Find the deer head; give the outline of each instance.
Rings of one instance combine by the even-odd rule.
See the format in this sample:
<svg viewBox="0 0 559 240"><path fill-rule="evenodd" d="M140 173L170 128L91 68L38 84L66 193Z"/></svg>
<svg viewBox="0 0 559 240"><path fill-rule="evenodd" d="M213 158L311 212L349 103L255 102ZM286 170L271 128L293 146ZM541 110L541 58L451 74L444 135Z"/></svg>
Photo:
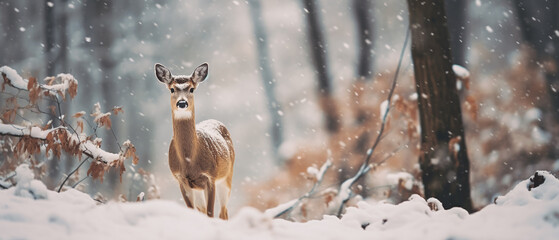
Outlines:
<svg viewBox="0 0 559 240"><path fill-rule="evenodd" d="M190 76L182 75L173 76L168 68L158 63L155 67L156 76L160 82L165 83L170 92L173 119L188 119L192 118L194 110L194 91L199 86L197 85L205 80L208 74L208 64L204 63L197 67Z"/></svg>

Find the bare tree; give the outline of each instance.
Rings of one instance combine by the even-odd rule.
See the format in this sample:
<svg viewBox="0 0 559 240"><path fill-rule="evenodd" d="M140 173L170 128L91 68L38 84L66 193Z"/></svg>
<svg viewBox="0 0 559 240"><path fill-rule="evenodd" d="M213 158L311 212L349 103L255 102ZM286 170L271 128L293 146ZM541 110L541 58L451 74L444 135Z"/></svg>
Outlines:
<svg viewBox="0 0 559 240"><path fill-rule="evenodd" d="M271 67L270 59L267 46L268 44L267 36L262 21L260 0L249 0L251 20L252 20L258 55L259 72L260 72L267 99L267 104L271 119L270 131L271 131L272 150L278 164L281 162L278 154L278 150L283 141L282 123L281 114L281 109L274 91L276 79L274 79Z"/></svg>
<svg viewBox="0 0 559 240"><path fill-rule="evenodd" d="M327 61L326 46L319 18L319 8L316 0L303 0L304 8L307 24L307 34L312 57L312 61L318 82L318 91L320 104L325 114L325 118L326 128L329 133L335 133L339 131L341 125L339 121L338 112L335 102L332 96L332 82Z"/></svg>
<svg viewBox="0 0 559 240"><path fill-rule="evenodd" d="M473 211L470 193L469 171L470 171L459 99L456 88L456 77L452 69L452 63L444 4L444 0L439 0L426 2L418 0L407 0L410 16L410 25L412 36L412 53L417 93L419 97L418 102L421 132L421 148L419 160L426 197L434 197L440 200L446 208L461 207L469 211Z"/></svg>

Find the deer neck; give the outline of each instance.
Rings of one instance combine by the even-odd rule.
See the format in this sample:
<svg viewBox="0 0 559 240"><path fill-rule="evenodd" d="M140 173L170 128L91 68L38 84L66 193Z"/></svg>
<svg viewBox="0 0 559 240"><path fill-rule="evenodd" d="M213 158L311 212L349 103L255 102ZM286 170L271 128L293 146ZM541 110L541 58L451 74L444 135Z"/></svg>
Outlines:
<svg viewBox="0 0 559 240"><path fill-rule="evenodd" d="M194 113L191 118L185 119L184 118L180 119L175 118L173 113L173 128L174 136L173 136L175 148L179 156L183 163L188 163L194 159L196 155L197 151L198 141L195 126Z"/></svg>

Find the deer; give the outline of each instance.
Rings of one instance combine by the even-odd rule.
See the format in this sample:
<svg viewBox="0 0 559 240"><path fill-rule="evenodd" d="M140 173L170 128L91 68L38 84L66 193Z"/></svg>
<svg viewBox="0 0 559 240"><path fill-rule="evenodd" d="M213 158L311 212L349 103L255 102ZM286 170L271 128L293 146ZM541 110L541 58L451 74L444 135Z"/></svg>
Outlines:
<svg viewBox="0 0 559 240"><path fill-rule="evenodd" d="M194 93L200 83L204 81L208 74L208 64L204 63L197 67L191 75L172 75L169 69L158 63L155 66L155 73L158 80L167 86L170 93L173 136L170 143L168 155L169 166L172 174L178 182L184 200L188 208L195 209L214 218L215 203L219 204L219 219L228 220L227 204L230 196L231 190L235 154L230 134L224 124L216 120L211 119L195 124Z"/></svg>

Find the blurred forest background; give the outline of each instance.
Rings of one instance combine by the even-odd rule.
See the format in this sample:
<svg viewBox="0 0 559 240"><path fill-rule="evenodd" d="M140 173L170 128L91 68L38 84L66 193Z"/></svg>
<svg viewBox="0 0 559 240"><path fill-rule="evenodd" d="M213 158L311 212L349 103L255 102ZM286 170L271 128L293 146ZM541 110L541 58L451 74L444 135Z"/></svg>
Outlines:
<svg viewBox="0 0 559 240"><path fill-rule="evenodd" d="M323 202L342 181L354 175L361 164L380 127L384 100L388 94L406 35L409 14L406 1L353 0L349 1L321 0L268 1L146 0L140 1L68 0L32 1L0 0L0 66L9 66L25 77L43 78L69 72L79 81L78 97L61 105L68 119L79 111L91 112L98 101L105 113L115 106L121 106L125 113L112 116L112 131L99 129L103 150L118 152L118 144L130 139L140 160L137 166L128 165L120 183L117 172L109 172L102 183L87 177L78 187L92 195L100 193L107 199L125 198L133 201L140 192L150 191L153 198L173 199L182 204L179 188L169 171L167 153L172 133L168 90L154 77L154 63L163 63L175 74L190 74L200 63L209 62L209 77L196 92L196 122L212 118L223 122L232 134L236 153L234 178L230 207L233 215L238 208L249 205L265 210L298 197L309 190L316 180L316 173L331 153L333 163L320 190L321 198L313 201ZM559 25L558 4L554 1L485 1L446 0L446 5L453 62L468 69L471 74L459 76L458 87L470 163L471 192L474 208L480 208L492 202L493 198L539 169L559 171L557 76ZM417 111L417 95L413 76L414 70L408 45L404 56L384 136L371 161L382 162L361 179L354 191L371 199L398 202L423 190L419 165L419 123ZM75 157L63 156L59 160L38 155L33 157L41 178L51 190L58 188L67 174L80 163ZM0 174L6 178L16 166L13 162L29 161L28 157L14 158L6 148L0 152ZM49 118L17 116L15 122L43 125ZM2 93L2 113L8 108L10 95ZM87 175L85 166L70 180L76 182Z"/></svg>

